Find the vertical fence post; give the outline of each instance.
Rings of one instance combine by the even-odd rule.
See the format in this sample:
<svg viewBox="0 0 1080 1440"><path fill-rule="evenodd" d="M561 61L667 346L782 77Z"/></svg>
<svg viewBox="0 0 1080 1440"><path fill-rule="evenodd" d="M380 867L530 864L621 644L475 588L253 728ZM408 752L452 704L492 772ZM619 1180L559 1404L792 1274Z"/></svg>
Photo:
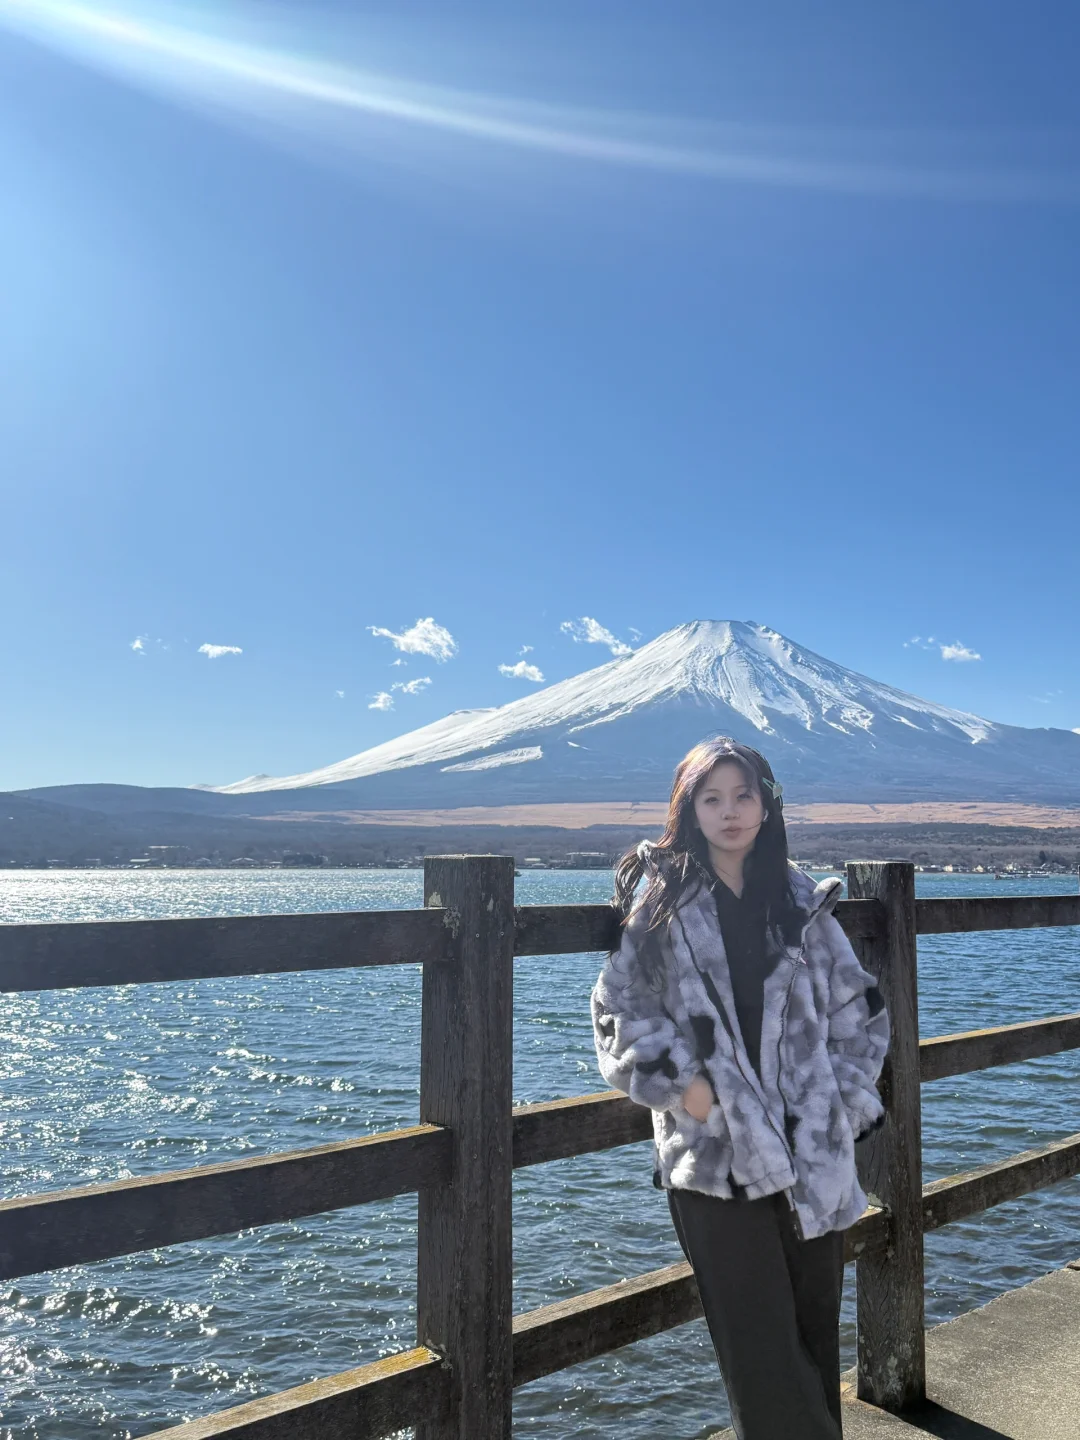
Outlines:
<svg viewBox="0 0 1080 1440"><path fill-rule="evenodd" d="M850 862L847 867L848 893L852 899L879 899L885 910L885 934L879 939L858 941L860 961L876 977L890 1018L891 1040L881 1084L889 1115L885 1126L859 1145L859 1174L864 1188L882 1199L891 1214L887 1249L857 1260L858 1398L894 1412L919 1405L925 1398L925 1372L921 1112L914 867L909 861Z"/></svg>
<svg viewBox="0 0 1080 1440"><path fill-rule="evenodd" d="M424 869L425 905L445 907L453 958L424 966L422 991L420 1121L450 1127L454 1137L453 1176L449 1185L421 1189L418 1196L417 1340L444 1354L452 1369L451 1404L447 1414L431 1417L415 1429L417 1440L509 1440L511 1430L512 1366L512 1094L514 863L509 856L427 857Z"/></svg>

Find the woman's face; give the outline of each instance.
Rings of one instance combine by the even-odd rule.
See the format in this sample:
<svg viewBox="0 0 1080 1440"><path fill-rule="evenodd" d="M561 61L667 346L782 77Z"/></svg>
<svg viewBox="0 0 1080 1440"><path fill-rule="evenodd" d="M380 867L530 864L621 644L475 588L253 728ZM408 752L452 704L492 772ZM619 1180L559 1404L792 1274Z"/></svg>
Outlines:
<svg viewBox="0 0 1080 1440"><path fill-rule="evenodd" d="M740 765L732 761L723 761L714 766L694 797L694 809L697 822L710 847L734 856L744 854L752 848L764 819L765 807L757 784L748 781Z"/></svg>

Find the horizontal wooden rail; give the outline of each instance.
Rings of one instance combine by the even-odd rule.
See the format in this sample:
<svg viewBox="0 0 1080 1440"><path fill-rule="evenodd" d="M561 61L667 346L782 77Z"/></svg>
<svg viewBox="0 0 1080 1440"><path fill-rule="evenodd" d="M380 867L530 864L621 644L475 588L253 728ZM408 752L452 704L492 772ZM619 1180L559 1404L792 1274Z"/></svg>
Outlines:
<svg viewBox="0 0 1080 1440"><path fill-rule="evenodd" d="M211 1416L155 1432L147 1440L215 1440L227 1436L234 1440L374 1440L444 1412L450 1404L451 1374L439 1355L423 1346L384 1358L380 1361L246 1403Z"/></svg>
<svg viewBox="0 0 1080 1440"><path fill-rule="evenodd" d="M918 934L947 934L967 932L1080 925L1080 895L1052 895L1048 896L962 897L916 899L916 928Z"/></svg>
<svg viewBox="0 0 1080 1440"><path fill-rule="evenodd" d="M923 1187L924 1230L932 1230L1080 1174L1080 1133L1043 1147L1016 1154L1005 1160L933 1182Z"/></svg>
<svg viewBox="0 0 1080 1440"><path fill-rule="evenodd" d="M996 1066L1051 1055L1080 1047L1080 1012L1072 1014L925 1039L920 1042L920 1076L923 1083Z"/></svg>
<svg viewBox="0 0 1080 1440"><path fill-rule="evenodd" d="M520 906L515 909L515 955L519 957L609 951L618 944L619 926L616 913L609 903L549 906ZM835 913L850 938L875 938L882 932L883 912L879 902L872 900L839 901Z"/></svg>
<svg viewBox="0 0 1080 1440"><path fill-rule="evenodd" d="M630 1100L625 1094L613 1090L518 1107L513 1110L513 1163L516 1168L603 1150L653 1138L652 1110Z"/></svg>
<svg viewBox="0 0 1080 1440"><path fill-rule="evenodd" d="M514 953L517 957L610 951L618 945L619 927L617 913L610 904L581 904L577 905L535 905L515 907L515 932Z"/></svg>
<svg viewBox="0 0 1080 1440"><path fill-rule="evenodd" d="M64 923L0 925L0 992L172 981L446 960L449 952L448 918L441 909ZM1080 896L922 899L916 902L917 930L923 935L1080 924ZM607 951L617 943L618 923L610 904L521 907L515 909L515 954L521 957ZM877 900L841 900L834 911L850 939L879 939L885 920Z"/></svg>
<svg viewBox="0 0 1080 1440"><path fill-rule="evenodd" d="M682 1262L517 1315L513 1323L513 1382L516 1387L698 1318L703 1312L690 1265Z"/></svg>
<svg viewBox="0 0 1080 1440"><path fill-rule="evenodd" d="M451 1175L453 1137L449 1131L433 1126L420 1126L341 1143L0 1201L0 1278L8 1279L266 1225L415 1191L423 1186L447 1183Z"/></svg>
<svg viewBox="0 0 1080 1440"><path fill-rule="evenodd" d="M702 1309L689 1264L679 1263L515 1316L513 1328L514 1386L518 1386L700 1317ZM887 1216L872 1206L845 1234L845 1262L887 1243Z"/></svg>
<svg viewBox="0 0 1080 1440"><path fill-rule="evenodd" d="M450 955L446 914L441 909L420 909L208 918L0 925L0 992L178 981L280 972L441 961Z"/></svg>
<svg viewBox="0 0 1080 1440"><path fill-rule="evenodd" d="M1080 925L1080 896L1065 896L948 898L916 899L916 927L919 934L940 934L978 931ZM607 903L553 906L518 906L515 911L515 954L520 957L609 950L617 943L618 923L614 910ZM840 900L833 911L850 939L881 939L885 911L877 899Z"/></svg>

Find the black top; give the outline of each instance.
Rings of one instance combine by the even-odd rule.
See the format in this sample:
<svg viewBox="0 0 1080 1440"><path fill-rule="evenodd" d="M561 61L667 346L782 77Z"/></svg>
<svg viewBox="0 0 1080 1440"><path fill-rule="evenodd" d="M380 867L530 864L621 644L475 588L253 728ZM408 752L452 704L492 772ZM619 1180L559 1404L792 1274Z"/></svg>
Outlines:
<svg viewBox="0 0 1080 1440"><path fill-rule="evenodd" d="M745 896L739 897L718 878L712 888L730 975L737 1018L750 1061L760 1078L760 1048L763 1012L763 994L765 977L775 968L779 956L767 954L765 913L762 905Z"/></svg>

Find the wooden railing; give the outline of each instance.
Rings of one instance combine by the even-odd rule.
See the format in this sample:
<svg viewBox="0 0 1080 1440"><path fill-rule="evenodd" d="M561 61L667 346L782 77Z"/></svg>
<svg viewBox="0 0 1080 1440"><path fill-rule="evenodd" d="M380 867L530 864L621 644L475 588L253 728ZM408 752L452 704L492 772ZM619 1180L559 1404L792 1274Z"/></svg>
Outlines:
<svg viewBox="0 0 1080 1440"><path fill-rule="evenodd" d="M157 1433L178 1440L233 1436L256 1440L372 1440L411 1425L419 1440L502 1440L510 1435L512 1388L700 1316L691 1269L681 1263L514 1317L511 1305L512 1169L651 1138L651 1113L614 1091L512 1109L513 957L604 951L616 941L617 925L608 905L514 907L513 860L504 856L428 858L424 910L315 915L0 926L0 991L156 982L380 964L422 963L420 1125L362 1139L0 1202L0 1279L25 1275L232 1232L411 1192L418 1192L417 1346L398 1355ZM883 991L893 1034L880 1084L889 1122L859 1148L861 1181L877 1201L846 1233L846 1259L856 1261L859 1395L894 1411L924 1398L923 1233L1080 1173L1080 1135L924 1186L921 1173L920 1085L937 1079L1080 1047L1080 1013L919 1041L917 1022L916 935L1080 924L1080 897L915 899L913 867L904 861L849 864L847 899L836 915Z"/></svg>

